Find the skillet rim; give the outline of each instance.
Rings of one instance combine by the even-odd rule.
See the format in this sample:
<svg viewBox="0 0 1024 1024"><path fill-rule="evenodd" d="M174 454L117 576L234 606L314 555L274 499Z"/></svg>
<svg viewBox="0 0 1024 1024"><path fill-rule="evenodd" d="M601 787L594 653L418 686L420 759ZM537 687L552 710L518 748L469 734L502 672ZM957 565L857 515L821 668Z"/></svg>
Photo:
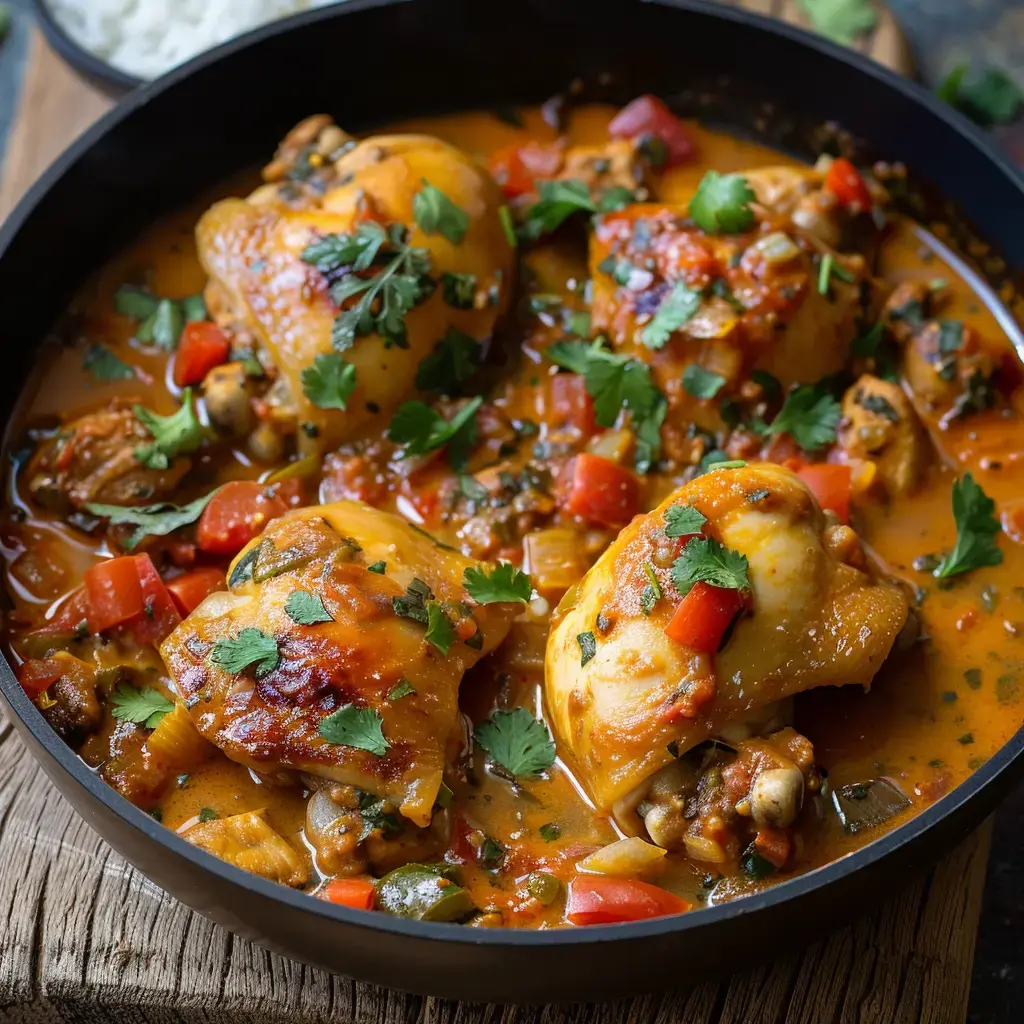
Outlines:
<svg viewBox="0 0 1024 1024"><path fill-rule="evenodd" d="M630 923L544 930L520 929L471 929L461 925L406 920L371 911L360 911L338 906L245 872L193 846L135 806L95 775L55 732L18 683L5 655L0 661L0 693L20 722L70 779L111 812L160 847L206 873L259 896L344 925L414 940L438 941L455 946L564 947L655 938L721 924L736 917L756 915L823 890L843 876L868 870L902 849L918 850L934 827L959 815L970 803L993 803L1024 774L1024 725L964 782L913 818L865 846L823 866L736 900L680 914ZM257 28L201 54L131 93L77 137L31 186L0 227L0 262L26 221L61 177L113 127L185 78L248 47L300 27L363 10L394 6L414 0L350 0L342 4L313 9ZM1024 210L1024 175L990 136L921 86L861 54L802 29L747 10L721 6L706 0L639 0L646 3L742 24L815 50L899 92L956 131L965 145L972 146L1016 187Z"/></svg>

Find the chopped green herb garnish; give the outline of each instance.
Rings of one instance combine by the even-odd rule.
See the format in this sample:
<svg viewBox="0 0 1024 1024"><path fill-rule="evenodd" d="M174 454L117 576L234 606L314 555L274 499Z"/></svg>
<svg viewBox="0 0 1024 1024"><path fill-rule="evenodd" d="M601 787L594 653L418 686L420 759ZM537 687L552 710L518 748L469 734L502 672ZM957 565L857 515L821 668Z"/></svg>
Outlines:
<svg viewBox="0 0 1024 1024"><path fill-rule="evenodd" d="M1024 92L1005 72L995 68L986 68L979 75L971 76L969 64L958 64L946 77L937 90L939 97L964 113L973 120L986 127L1012 123L1024 109Z"/></svg>
<svg viewBox="0 0 1024 1024"><path fill-rule="evenodd" d="M530 241L535 241L544 235L554 232L570 216L580 211L594 213L597 209L586 184L578 179L564 180L549 180L537 182L539 201L527 210L524 221L519 230L520 237Z"/></svg>
<svg viewBox="0 0 1024 1024"><path fill-rule="evenodd" d="M406 402L398 408L388 428L388 437L397 444L404 445L400 458L423 455L447 445L449 462L457 470L463 469L476 439L476 414L484 399L478 396L469 402L449 421L423 402L415 401Z"/></svg>
<svg viewBox="0 0 1024 1024"><path fill-rule="evenodd" d="M85 503L84 508L91 514L107 518L112 525L130 524L137 527L136 531L120 544L123 549L130 552L146 536L165 536L180 527L196 522L207 505L218 490L214 491L183 506L165 503L134 507L96 503Z"/></svg>
<svg viewBox="0 0 1024 1024"><path fill-rule="evenodd" d="M857 38L871 31L877 23L877 14L870 0L798 0L799 5L807 15L816 31L842 45L850 46L856 42Z"/></svg>
<svg viewBox="0 0 1024 1024"><path fill-rule="evenodd" d="M747 556L731 550L712 538L698 537L688 542L672 566L672 579L679 592L685 596L696 582L704 582L721 588L745 591L750 590Z"/></svg>
<svg viewBox="0 0 1024 1024"><path fill-rule="evenodd" d="M415 379L416 387L421 390L434 391L451 396L459 394L462 385L474 375L479 367L481 351L479 345L473 338L451 327L443 339L435 344L433 351L420 362Z"/></svg>
<svg viewBox="0 0 1024 1024"><path fill-rule="evenodd" d="M800 385L788 395L782 408L767 430L768 434L788 433L806 451L813 452L836 440L838 425L842 416L841 405L832 394L818 385Z"/></svg>
<svg viewBox="0 0 1024 1024"><path fill-rule="evenodd" d="M684 282L676 282L661 302L653 318L644 328L641 334L641 339L646 346L656 350L662 348L669 340L672 334L692 318L699 309L702 301L700 292L690 288Z"/></svg>
<svg viewBox="0 0 1024 1024"><path fill-rule="evenodd" d="M333 621L333 617L326 609L320 596L300 590L295 590L289 594L285 604L285 612L296 624L305 625L313 625Z"/></svg>
<svg viewBox="0 0 1024 1024"><path fill-rule="evenodd" d="M507 711L501 710L495 712L490 719L479 724L474 733L477 744L490 755L491 759L514 776L536 775L552 766L556 755L555 746L545 726L537 720L524 708L517 707Z"/></svg>
<svg viewBox="0 0 1024 1024"><path fill-rule="evenodd" d="M750 206L756 196L747 179L738 174L721 174L712 170L705 173L689 206L689 215L697 224L700 229L708 233L734 233L746 231L754 222L754 213Z"/></svg>
<svg viewBox="0 0 1024 1024"><path fill-rule="evenodd" d="M428 182L426 178L421 178L422 188L413 198L413 212L417 225L428 235L440 234L454 245L459 245L463 240L469 228L470 218L466 211L456 204L443 192Z"/></svg>
<svg viewBox="0 0 1024 1024"><path fill-rule="evenodd" d="M303 392L309 401L320 408L345 410L349 399L356 386L356 368L344 360L340 354L332 352L316 355L312 365L305 367L301 374Z"/></svg>
<svg viewBox="0 0 1024 1024"><path fill-rule="evenodd" d="M477 282L476 274L447 272L442 275L442 292L445 303L454 308L463 309L469 309L473 308Z"/></svg>
<svg viewBox="0 0 1024 1024"><path fill-rule="evenodd" d="M277 642L274 637L257 628L248 627L241 630L237 637L218 640L214 645L210 656L213 663L232 674L239 674L251 667L257 679L275 670L279 664L280 658Z"/></svg>
<svg viewBox="0 0 1024 1024"><path fill-rule="evenodd" d="M383 735L383 720L377 712L370 708L360 708L348 703L320 721L318 728L319 735L332 744L347 746L366 751L378 757L385 756L390 745Z"/></svg>
<svg viewBox="0 0 1024 1024"><path fill-rule="evenodd" d="M179 456L196 450L206 437L206 431L196 413L191 388L185 387L181 396L182 403L178 411L168 416L161 416L140 405L133 406L133 412L137 420L153 437L153 442L136 448L134 454L136 459L145 466L152 469L167 469L172 461Z"/></svg>
<svg viewBox="0 0 1024 1024"><path fill-rule="evenodd" d="M505 602L529 602L534 587L529 575L508 563L501 563L492 570L476 566L466 567L463 576L463 586L472 599L481 605Z"/></svg>
<svg viewBox="0 0 1024 1024"><path fill-rule="evenodd" d="M970 473L966 473L962 479L954 481L952 489L952 510L957 529L957 538L954 548L948 555L943 557L933 574L939 578L945 578L981 567L1002 564L1003 554L997 543L996 537L1001 531L1001 525L995 515L995 503L976 482Z"/></svg>
<svg viewBox="0 0 1024 1024"><path fill-rule="evenodd" d="M156 690L151 688L139 689L127 684L120 684L111 698L113 716L119 720L143 725L147 728L154 729L163 717L174 709L175 703Z"/></svg>
<svg viewBox="0 0 1024 1024"><path fill-rule="evenodd" d="M498 211L500 222L506 239L511 248L516 249L519 242L510 208L506 205L502 205Z"/></svg>
<svg viewBox="0 0 1024 1024"><path fill-rule="evenodd" d="M686 367L682 376L682 382L685 390L694 397L700 399L712 399L717 395L726 382L726 377L704 369L695 362Z"/></svg>
<svg viewBox="0 0 1024 1024"><path fill-rule="evenodd" d="M704 526L707 522L707 518L697 509L688 505L672 505L665 511L665 535L674 538L702 533Z"/></svg>
<svg viewBox="0 0 1024 1024"><path fill-rule="evenodd" d="M596 640L593 631L586 631L577 635L576 639L580 649L581 655L580 666L584 667L592 658L596 656Z"/></svg>
<svg viewBox="0 0 1024 1024"><path fill-rule="evenodd" d="M386 573L386 563L383 559L367 566L368 571L373 573L382 575Z"/></svg>
<svg viewBox="0 0 1024 1024"><path fill-rule="evenodd" d="M219 819L219 814L214 809L207 807L203 807L199 810L198 817L200 822L203 823Z"/></svg>
<svg viewBox="0 0 1024 1024"><path fill-rule="evenodd" d="M429 602L427 606L427 628L424 638L443 654L447 654L456 639L454 627L447 613L438 602Z"/></svg>
<svg viewBox="0 0 1024 1024"><path fill-rule="evenodd" d="M415 695L417 691L408 679L402 677L396 685L390 689L387 695L388 700L393 702L408 696Z"/></svg>
<svg viewBox="0 0 1024 1024"><path fill-rule="evenodd" d="M136 375L134 368L124 362L106 346L100 343L96 343L90 346L83 361L83 369L98 381L109 382L134 379Z"/></svg>
<svg viewBox="0 0 1024 1024"><path fill-rule="evenodd" d="M544 824L539 827L538 831L542 839L547 843L558 840L561 836L561 829L557 824L549 822Z"/></svg>

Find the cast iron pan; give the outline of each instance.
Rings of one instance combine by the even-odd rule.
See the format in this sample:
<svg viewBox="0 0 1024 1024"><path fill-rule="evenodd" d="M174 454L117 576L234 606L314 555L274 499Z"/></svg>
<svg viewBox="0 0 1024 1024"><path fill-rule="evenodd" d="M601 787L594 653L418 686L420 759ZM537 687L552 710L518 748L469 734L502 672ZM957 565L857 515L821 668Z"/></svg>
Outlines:
<svg viewBox="0 0 1024 1024"><path fill-rule="evenodd" d="M341 125L357 132L411 115L542 102L574 77L604 84L595 96L620 104L647 90L674 99L678 111L746 129L767 124L770 141L811 157L821 122L836 121L883 157L904 162L958 204L981 236L1001 251L1010 269L1024 269L1024 180L978 131L918 87L855 54L757 16L692 0L524 0L499 4L477 0L354 0L256 31L133 93L65 153L23 200L0 233L0 287L5 365L0 391L4 409L14 407L44 336L86 276L154 219L236 171L264 160L289 126L311 112L329 110ZM677 917L626 925L530 932L416 923L333 906L242 872L190 846L99 781L54 734L2 664L0 686L18 732L66 798L115 849L175 897L231 929L286 955L364 980L423 993L477 1000L518 1001L590 1000L683 984L778 952L784 942L801 943L863 910L867 902L906 883L989 814L1024 770L1024 729L963 784L907 824L842 860L748 898Z"/></svg>

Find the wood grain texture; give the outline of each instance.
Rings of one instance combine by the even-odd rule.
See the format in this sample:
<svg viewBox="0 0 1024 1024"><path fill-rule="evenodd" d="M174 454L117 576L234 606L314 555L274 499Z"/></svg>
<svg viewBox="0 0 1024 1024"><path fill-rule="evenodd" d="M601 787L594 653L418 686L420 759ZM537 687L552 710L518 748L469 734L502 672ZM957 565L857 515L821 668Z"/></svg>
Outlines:
<svg viewBox="0 0 1024 1024"><path fill-rule="evenodd" d="M597 1005L525 1008L464 1004L406 995L356 983L287 960L232 935L173 900L115 855L58 795L7 724L0 717L0 922L0 1021L15 1024L301 1024L653 1024L961 1024L965 1019L974 945L991 831L988 823L930 873L875 913L803 952L688 991ZM58 153L106 108L110 101L79 81L36 36L32 41L29 67L0 189L0 218ZM900 70L909 70L905 42L887 13L872 36L860 43L865 52ZM741 5L795 21L802 17L793 0L742 0Z"/></svg>

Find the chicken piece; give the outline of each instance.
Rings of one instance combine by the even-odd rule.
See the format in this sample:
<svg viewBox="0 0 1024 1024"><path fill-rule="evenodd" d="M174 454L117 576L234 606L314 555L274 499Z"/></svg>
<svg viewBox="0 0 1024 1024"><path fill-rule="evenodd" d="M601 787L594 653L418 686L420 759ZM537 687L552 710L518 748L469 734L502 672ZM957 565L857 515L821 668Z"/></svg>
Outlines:
<svg viewBox="0 0 1024 1024"><path fill-rule="evenodd" d="M510 602L473 607L463 586L463 571L475 563L393 516L354 502L294 510L277 519L237 557L230 574L231 590L209 596L165 641L160 651L200 733L232 758L263 773L294 769L352 786L395 803L403 815L422 827L430 822L446 762L461 749L463 733L458 708L458 686L465 671L501 643L521 606Z"/></svg>
<svg viewBox="0 0 1024 1024"><path fill-rule="evenodd" d="M893 495L909 494L919 480L929 455L927 443L911 403L899 385L865 373L845 393L842 405L843 418L838 433L839 444L849 457L874 462L881 480Z"/></svg>
<svg viewBox="0 0 1024 1024"><path fill-rule="evenodd" d="M241 869L278 883L301 888L310 880L310 870L305 858L274 830L266 820L264 808L194 825L181 835L186 841Z"/></svg>
<svg viewBox="0 0 1024 1024"><path fill-rule="evenodd" d="M129 506L151 503L170 496L191 465L189 458L179 456L165 469L149 469L136 458L136 449L153 440L148 431L134 416L132 400L115 399L105 408L73 420L37 449L27 467L28 486L35 500L45 507L58 511L78 510L90 502Z"/></svg>
<svg viewBox="0 0 1024 1024"><path fill-rule="evenodd" d="M632 811L651 777L674 758L670 749L683 753L770 704L816 686L849 684L869 685L908 617L907 599L899 588L868 576L860 544L850 527L832 525L798 477L783 467L763 464L709 472L679 489L651 513L633 520L559 607L546 651L545 697L547 710L565 754L570 755L599 811L627 808L620 816L623 827L640 827ZM724 647L715 655L699 653L670 639L665 630L679 600L669 569L683 542L665 536L666 509L688 504L707 517L706 531L748 560L752 611L738 622ZM656 573L663 595L646 615L640 606L649 570ZM596 652L582 665L580 635L593 634Z"/></svg>
<svg viewBox="0 0 1024 1024"><path fill-rule="evenodd" d="M695 226L683 205L636 204L602 217L591 240L589 256L593 288L592 327L607 335L613 347L650 364L656 381L669 400L670 418L714 432L724 427L719 411L722 399L734 399L753 370L768 371L786 386L815 381L843 368L856 333L861 287L869 272L862 252L837 253L821 239L819 230L807 231L793 218L800 204L814 195L833 202L820 188L820 176L809 170L771 168L745 175L755 191L767 201L753 204L755 219L752 229L740 234L707 234ZM652 338L647 329L678 282L700 293L696 310L668 335ZM712 400L694 396L681 385L682 374L691 364L725 379ZM823 294L821 260L830 257L833 267ZM803 196L796 182L808 189Z"/></svg>
<svg viewBox="0 0 1024 1024"><path fill-rule="evenodd" d="M376 136L353 146L341 145L331 163L320 153L317 187L293 179L263 186L246 199L228 199L214 205L197 224L198 255L212 280L206 292L209 308L222 324L240 325L254 337L276 381L265 396L268 417L280 434L295 433L300 451L307 455L329 450L354 435L375 417L387 418L413 390L418 365L453 328L483 343L506 305L513 286L513 251L505 237L499 213L502 201L497 184L467 154L431 136ZM373 313L381 313L386 295L389 309L414 295L412 307L396 319L404 323L405 337L398 341L360 330L351 347L337 345L347 363L355 368L357 386L339 409L335 401L325 409L307 397L304 373L312 369L316 357L332 352L332 327L339 312L331 287L372 277L380 283L389 274L375 300L368 291L350 292L340 300L345 310L369 297ZM350 235L371 221L399 235L382 244L372 266L353 275L346 266L327 274L302 258L309 245L334 235ZM431 224L429 234L419 223L413 208L426 183L443 193L469 220L464 236L455 242ZM449 274L471 275L471 294L453 303ZM425 256L412 270L398 258L409 246Z"/></svg>

